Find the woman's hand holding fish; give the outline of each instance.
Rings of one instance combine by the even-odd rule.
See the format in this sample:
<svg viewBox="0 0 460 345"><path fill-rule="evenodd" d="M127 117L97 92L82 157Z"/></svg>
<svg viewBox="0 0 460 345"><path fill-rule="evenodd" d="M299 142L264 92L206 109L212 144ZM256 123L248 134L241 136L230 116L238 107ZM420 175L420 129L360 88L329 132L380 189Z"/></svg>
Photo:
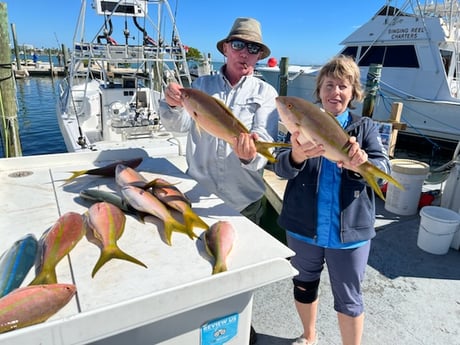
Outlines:
<svg viewBox="0 0 460 345"><path fill-rule="evenodd" d="M337 165L342 168L342 167L351 170L355 170L354 168L359 166L368 160L368 156L366 152L362 149L361 149L359 144L356 140L356 137L352 136L349 140L350 146L348 153L348 156L351 158L349 162L337 162Z"/></svg>
<svg viewBox="0 0 460 345"><path fill-rule="evenodd" d="M310 141L305 143L301 145L298 140L299 134L301 133L297 131L292 134L291 139L292 148L291 153L291 157L292 161L296 164L300 164L309 158L320 156L325 153L323 145L317 145Z"/></svg>
<svg viewBox="0 0 460 345"><path fill-rule="evenodd" d="M171 107L182 106L181 94L181 90L182 88L179 84L175 83L170 83L167 87L165 91L165 99L169 106Z"/></svg>
<svg viewBox="0 0 460 345"><path fill-rule="evenodd" d="M239 136L234 138L233 149L235 153L240 159L244 161L249 162L253 160L257 154L257 149L255 145L255 141L259 139L258 133L243 133L243 132L239 134Z"/></svg>

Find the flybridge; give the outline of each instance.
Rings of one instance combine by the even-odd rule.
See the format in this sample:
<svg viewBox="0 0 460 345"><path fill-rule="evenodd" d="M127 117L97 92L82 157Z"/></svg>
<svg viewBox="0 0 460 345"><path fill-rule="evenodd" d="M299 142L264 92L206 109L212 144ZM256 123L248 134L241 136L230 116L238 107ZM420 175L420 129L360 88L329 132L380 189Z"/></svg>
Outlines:
<svg viewBox="0 0 460 345"><path fill-rule="evenodd" d="M144 17L147 13L147 1L145 0L93 0L93 6L96 10L99 15L108 15L127 16Z"/></svg>

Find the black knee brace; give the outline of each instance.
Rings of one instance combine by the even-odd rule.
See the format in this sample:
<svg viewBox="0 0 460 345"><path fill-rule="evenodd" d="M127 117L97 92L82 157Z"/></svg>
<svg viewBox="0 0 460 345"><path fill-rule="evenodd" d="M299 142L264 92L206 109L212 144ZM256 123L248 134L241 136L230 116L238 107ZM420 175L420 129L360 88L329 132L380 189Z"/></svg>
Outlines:
<svg viewBox="0 0 460 345"><path fill-rule="evenodd" d="M314 281L308 282L304 282L293 278L294 288L294 296L295 300L299 302L308 304L314 302L318 298L318 294L320 279Z"/></svg>

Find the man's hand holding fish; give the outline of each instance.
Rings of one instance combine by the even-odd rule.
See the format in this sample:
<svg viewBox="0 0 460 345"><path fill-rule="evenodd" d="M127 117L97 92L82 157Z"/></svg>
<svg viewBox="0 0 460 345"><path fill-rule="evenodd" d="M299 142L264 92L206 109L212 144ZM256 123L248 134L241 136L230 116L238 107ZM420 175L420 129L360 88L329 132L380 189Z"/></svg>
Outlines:
<svg viewBox="0 0 460 345"><path fill-rule="evenodd" d="M176 83L170 83L166 89L165 94L165 99L168 104L172 107L182 106L181 93L182 86Z"/></svg>
<svg viewBox="0 0 460 345"><path fill-rule="evenodd" d="M257 149L255 143L259 137L257 133L247 133L241 132L238 137L234 137L233 148L235 154L239 157L241 161L245 162L249 162L253 160L257 154Z"/></svg>

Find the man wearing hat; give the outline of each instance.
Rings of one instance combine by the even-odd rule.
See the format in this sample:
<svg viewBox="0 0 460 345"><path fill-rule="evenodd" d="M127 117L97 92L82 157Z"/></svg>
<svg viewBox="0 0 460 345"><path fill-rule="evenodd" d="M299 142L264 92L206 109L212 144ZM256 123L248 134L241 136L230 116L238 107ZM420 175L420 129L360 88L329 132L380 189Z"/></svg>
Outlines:
<svg viewBox="0 0 460 345"><path fill-rule="evenodd" d="M224 141L197 129L195 123L182 106L180 95L181 85L174 83L169 84L165 92L165 99L161 101L160 116L162 123L167 130L178 132L188 132L188 137L186 157L188 165L187 173L213 193L217 195L228 204L258 224L263 209L261 200L265 191L262 173L267 161L263 156L257 154L254 142L256 138L262 141L272 141L277 137L278 117L275 100L277 92L271 85L254 76L254 69L256 62L269 56L271 50L263 43L260 23L252 18L237 18L234 23L227 37L217 43L217 48L227 59L218 74L202 76L193 81L192 87L203 91L224 102L248 129L251 134L241 133L232 147Z"/></svg>
<svg viewBox="0 0 460 345"><path fill-rule="evenodd" d="M252 18L237 18L234 23L227 37L217 42L217 49L226 57L226 61L218 74L202 76L193 81L192 87L203 91L225 103L232 112L248 129L250 133L241 133L232 145L207 133L198 130L196 124L183 107L180 96L181 85L174 83L169 84L165 92L165 99L160 102L160 116L163 126L168 130L178 132L188 132L186 158L188 166L187 173L210 192L215 194L230 206L258 224L264 209L263 202L265 187L262 175L267 160L256 152L254 140L273 141L278 131L278 115L275 99L278 95L276 90L269 84L254 76L254 67L258 61L270 56L270 49L263 43L260 23ZM255 343L255 333L251 327L251 344Z"/></svg>

